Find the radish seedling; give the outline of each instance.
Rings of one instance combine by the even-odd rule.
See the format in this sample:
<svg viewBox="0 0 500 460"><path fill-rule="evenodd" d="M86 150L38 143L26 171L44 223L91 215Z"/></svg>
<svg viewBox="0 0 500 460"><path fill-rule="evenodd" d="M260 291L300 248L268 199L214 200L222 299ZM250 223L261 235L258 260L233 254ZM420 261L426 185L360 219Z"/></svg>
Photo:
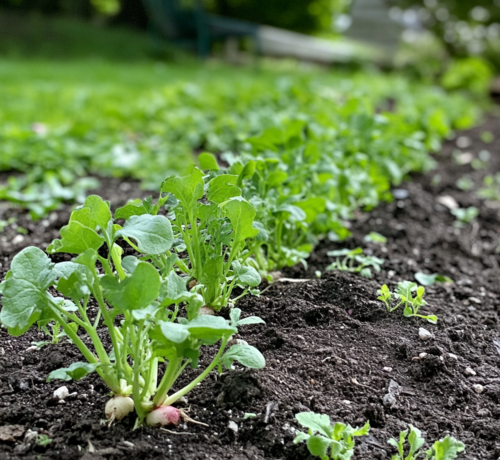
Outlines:
<svg viewBox="0 0 500 460"><path fill-rule="evenodd" d="M476 207L472 206L467 208L462 208L452 209L450 212L456 217L456 221L454 223L454 227L460 228L464 226L464 224L468 224L472 222L476 218L479 213L479 211Z"/></svg>
<svg viewBox="0 0 500 460"><path fill-rule="evenodd" d="M392 456L390 460L417 460L419 457L427 460L452 460L456 458L457 454L465 450L465 445L461 442L452 437L448 436L434 443L430 449L424 452L421 449L425 443L425 439L421 435L421 431L412 425L409 425L409 430L405 430L400 433L398 440L392 438L387 442L398 449L398 453ZM405 448L406 440L409 445Z"/></svg>
<svg viewBox="0 0 500 460"><path fill-rule="evenodd" d="M433 315L424 315L418 314L419 309L423 306L427 304L423 297L426 289L422 286L417 286L417 284L409 281L403 281L398 283L397 287L395 292L391 292L385 283L377 293L380 295L376 298L382 301L386 306L388 311L391 312L403 305L405 317L419 317L425 319L429 322L436 324L438 320L437 316Z"/></svg>
<svg viewBox="0 0 500 460"><path fill-rule="evenodd" d="M362 277L371 278L372 276L371 267L377 272L380 272L381 266L384 262L384 260L374 256L367 256L363 254L362 248L356 248L352 250L346 249L336 250L327 252L328 256L336 257L336 261L329 265L326 269L329 270L335 270L346 271L356 273L360 273Z"/></svg>
<svg viewBox="0 0 500 460"><path fill-rule="evenodd" d="M323 460L347 460L351 459L354 453L355 442L354 438L367 435L370 428L368 421L362 428L354 428L341 422L337 422L332 426L329 416L322 414L317 414L313 412L302 412L295 415L297 420L303 427L308 428L308 434L299 432L294 440L295 444L303 441L307 442L308 449L311 454L319 457Z"/></svg>
<svg viewBox="0 0 500 460"><path fill-rule="evenodd" d="M71 213L69 224L61 229L61 239L55 240L47 249L48 253L66 252L78 255L71 261L54 264L43 251L35 247L28 247L15 256L2 287L2 307L0 319L11 335L17 336L26 332L36 322L45 325L52 320L60 326L88 362L75 362L68 367L52 371L47 379L79 380L95 370L115 395L106 405L106 415L112 419L121 419L135 407L140 424L152 410L170 406L204 380L213 369L230 368L234 360L249 368L264 368L265 360L257 349L245 343L239 343L226 349L226 345L237 332L239 326L264 322L259 317L240 318L240 309L232 309L230 321L216 316L199 315L199 310L205 303L201 294L186 290L186 278L182 278L173 271L174 261L165 256L175 242L170 221L166 217L147 214L130 216L123 227L113 222L108 203L96 196L89 196L82 207ZM172 388L186 367L197 368L202 347L219 343L219 350L205 369L191 382L173 393ZM125 238L144 255L140 257L129 256L122 258L123 250L114 242L120 237ZM101 319L111 343L110 349L105 348L102 340ZM97 317L91 318L89 307L92 298L98 308ZM180 304L185 305L186 316L180 314ZM53 288L63 296L55 298ZM233 266L242 271L235 260Z"/></svg>

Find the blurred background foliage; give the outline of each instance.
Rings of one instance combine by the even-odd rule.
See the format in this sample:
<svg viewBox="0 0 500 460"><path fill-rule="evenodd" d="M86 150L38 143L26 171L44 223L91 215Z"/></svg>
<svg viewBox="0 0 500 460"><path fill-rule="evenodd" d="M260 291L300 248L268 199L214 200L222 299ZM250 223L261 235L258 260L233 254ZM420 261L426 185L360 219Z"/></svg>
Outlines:
<svg viewBox="0 0 500 460"><path fill-rule="evenodd" d="M483 58L494 70L500 69L500 0L379 0L387 4L391 18L404 28L403 41L407 51L399 60L399 64L414 60L413 54L422 55L423 74L432 73L432 66L439 67L443 58L465 58L471 56ZM349 12L354 0L266 0L265 6L254 0L200 0L209 12L226 16L310 34L329 34L345 31L349 24ZM0 9L63 15L89 20L96 24L124 25L147 30L147 16L140 0L0 0ZM473 67L478 62L472 61Z"/></svg>

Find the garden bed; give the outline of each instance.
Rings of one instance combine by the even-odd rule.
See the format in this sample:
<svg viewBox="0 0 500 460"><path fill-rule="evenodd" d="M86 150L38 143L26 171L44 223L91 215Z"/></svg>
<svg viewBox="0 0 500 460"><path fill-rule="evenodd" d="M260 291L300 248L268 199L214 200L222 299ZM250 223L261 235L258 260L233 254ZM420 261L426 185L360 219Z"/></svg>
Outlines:
<svg viewBox="0 0 500 460"><path fill-rule="evenodd" d="M309 459L306 446L293 444L296 412L312 410L330 415L331 419L359 426L370 420L370 436L357 440L355 459L388 459L392 450L386 441L411 424L421 429L429 443L450 433L467 445L467 453L458 458L494 460L500 456L500 333L498 322L500 260L495 251L500 243L500 206L477 198L475 191L482 183L482 176L500 171L500 138L487 145L480 138L484 129L497 132L498 119L490 118L483 126L462 134L473 142L461 152L471 152L475 158L483 148L493 153L487 170L472 170L470 163L458 165L453 158L457 140L447 142L439 158L439 168L426 175L417 175L397 192L400 199L358 216L352 224L353 237L343 243L324 243L311 255L307 272L299 267L283 271L287 277L312 279L308 282L279 282L269 287L260 298L247 296L238 304L246 315L259 315L267 323L243 330L242 338L260 349L266 357L267 367L260 371L239 370L218 376L215 372L181 403L189 416L210 426L190 424L168 432L152 427L132 431L133 419L111 426L100 424L108 391L95 374L80 381L66 383L70 393L77 393L58 405L52 398L53 391L62 385L61 381L44 382L49 372L79 359L77 350L69 344L28 351L29 346L44 335L34 330L16 339L0 328L0 425L21 425L20 431L35 430L53 439L47 447L22 444L22 436L0 443L0 458L95 459L135 458L212 459ZM376 292L384 282L393 287L399 280L412 280L416 271L446 275L455 283L436 285L426 288L427 310L439 316L437 327L418 319L403 318L402 311L387 313ZM0 238L0 273L3 278L15 253L31 244L45 248L68 220L69 208L34 223L20 217L17 224L29 231L25 236L9 226ZM313 279L316 270L323 270L331 261L325 251L347 246L367 248L386 261L381 272L371 280L349 273L325 272L320 279ZM107 181L107 188L97 192L117 206L139 195L136 182ZM480 210L476 222L457 229L443 196L452 196L461 208L475 206ZM365 243L362 238L373 230L387 237L386 244ZM467 173L476 185L466 192L456 188L456 181ZM400 386L395 402L385 398L391 379ZM419 326L433 332L433 338L423 342L419 337ZM15 211L4 210L4 219ZM203 364L211 357L204 355Z"/></svg>

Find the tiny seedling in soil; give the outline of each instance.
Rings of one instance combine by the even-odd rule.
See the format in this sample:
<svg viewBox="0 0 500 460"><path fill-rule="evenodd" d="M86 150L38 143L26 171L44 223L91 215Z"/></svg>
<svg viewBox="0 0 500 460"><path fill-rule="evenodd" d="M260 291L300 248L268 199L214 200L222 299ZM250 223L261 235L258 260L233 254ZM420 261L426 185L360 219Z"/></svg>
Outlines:
<svg viewBox="0 0 500 460"><path fill-rule="evenodd" d="M421 435L421 431L409 424L409 430L405 430L400 433L399 440L392 438L387 442L398 449L398 453L392 456L390 460L416 460L420 458L427 460L452 460L456 458L458 453L465 451L465 445L461 442L452 437L448 436L434 443L430 449L424 452L420 450L426 441ZM406 440L408 445L405 449ZM405 450L408 452L405 457Z"/></svg>
<svg viewBox="0 0 500 460"><path fill-rule="evenodd" d="M483 150L479 152L478 158L474 158L471 162L471 165L475 170L486 169L488 166L491 155L489 151L485 150Z"/></svg>
<svg viewBox="0 0 500 460"><path fill-rule="evenodd" d="M432 274L426 274L422 272L417 272L414 276L419 283L424 286L430 286L436 283L453 283L452 279L446 276L437 274L436 273Z"/></svg>
<svg viewBox="0 0 500 460"><path fill-rule="evenodd" d="M303 412L296 414L296 418L301 425L308 429L308 433L299 432L294 440L295 444L306 440L309 452L313 455L320 457L321 460L347 460L351 459L354 453L355 442L354 438L367 435L370 428L369 421L361 428L355 428L340 422L336 422L333 426L328 415L311 412Z"/></svg>
<svg viewBox="0 0 500 460"><path fill-rule="evenodd" d="M457 218L454 224L455 227L460 228L464 226L464 224L468 224L472 222L476 218L479 213L479 211L476 207L473 206L466 208L451 209L451 213Z"/></svg>
<svg viewBox="0 0 500 460"><path fill-rule="evenodd" d="M354 273L360 273L362 277L371 278L372 276L372 267L376 272L380 272L381 266L384 262L384 260L374 256L367 256L363 254L363 249L358 247L352 250L348 249L342 249L327 252L327 256L336 257L336 260L325 269L328 270L335 270L346 271Z"/></svg>
<svg viewBox="0 0 500 460"><path fill-rule="evenodd" d="M366 242L369 242L385 244L387 242L387 238L379 233L375 232L372 231L362 239Z"/></svg>
<svg viewBox="0 0 500 460"><path fill-rule="evenodd" d="M477 193L480 198L492 201L500 201L500 174L496 174L495 176L491 175L487 175L483 181L483 187L479 189Z"/></svg>
<svg viewBox="0 0 500 460"><path fill-rule="evenodd" d="M48 445L52 442L52 439L48 437L48 436L44 434L41 434L37 436L36 441L35 441L37 445L44 447Z"/></svg>
<svg viewBox="0 0 500 460"><path fill-rule="evenodd" d="M380 295L376 298L382 301L386 306L388 311L391 312L402 306L404 307L404 317L417 317L425 319L429 322L436 324L438 320L437 316L433 315L424 315L418 314L419 309L427 303L423 298L425 291L424 286L417 286L417 284L409 281L403 281L398 283L395 292L391 292L386 284L382 285L379 291L377 293Z"/></svg>
<svg viewBox="0 0 500 460"><path fill-rule="evenodd" d="M464 176L459 179L458 179L456 183L457 187L458 188L463 191L467 191L471 190L474 186L474 183L472 179L468 176Z"/></svg>

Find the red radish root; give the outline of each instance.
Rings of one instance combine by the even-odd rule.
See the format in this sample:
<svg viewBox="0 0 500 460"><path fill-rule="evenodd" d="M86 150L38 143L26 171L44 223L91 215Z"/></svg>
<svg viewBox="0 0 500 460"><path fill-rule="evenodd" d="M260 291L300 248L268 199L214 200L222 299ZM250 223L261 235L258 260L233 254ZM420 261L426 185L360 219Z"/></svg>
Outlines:
<svg viewBox="0 0 500 460"><path fill-rule="evenodd" d="M181 417L179 410L171 406L160 406L151 412L147 415L146 420L147 425L154 426L160 425L165 426L178 425Z"/></svg>

